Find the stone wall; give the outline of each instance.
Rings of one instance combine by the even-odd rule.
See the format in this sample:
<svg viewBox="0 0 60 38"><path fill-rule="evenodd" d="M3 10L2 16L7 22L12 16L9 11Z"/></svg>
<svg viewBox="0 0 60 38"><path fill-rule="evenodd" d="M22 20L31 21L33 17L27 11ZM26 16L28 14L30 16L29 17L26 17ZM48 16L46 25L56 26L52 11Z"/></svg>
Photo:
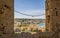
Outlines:
<svg viewBox="0 0 60 38"><path fill-rule="evenodd" d="M14 26L14 0L0 0L0 37L4 37L5 38L9 37L13 32L14 28L13 30ZM8 37L6 37L6 36L7 36Z"/></svg>
<svg viewBox="0 0 60 38"><path fill-rule="evenodd" d="M60 0L46 0L46 28L47 32L41 33L43 32L36 32L38 33L33 35L29 33L27 33L15 34L14 31L14 0L0 0L0 38L60 38ZM49 31L49 32L48 33L48 31Z"/></svg>
<svg viewBox="0 0 60 38"><path fill-rule="evenodd" d="M26 33L22 32L23 33L18 33L13 35L13 38L60 38L60 36L55 32L37 32L36 34L32 34L27 32Z"/></svg>
<svg viewBox="0 0 60 38"><path fill-rule="evenodd" d="M50 31L56 31L59 25L60 28L60 0L46 0L46 28Z"/></svg>
<svg viewBox="0 0 60 38"><path fill-rule="evenodd" d="M54 34L52 33L51 37L56 38L60 38L59 34L60 36L60 0L46 0L46 29L50 32L54 32Z"/></svg>

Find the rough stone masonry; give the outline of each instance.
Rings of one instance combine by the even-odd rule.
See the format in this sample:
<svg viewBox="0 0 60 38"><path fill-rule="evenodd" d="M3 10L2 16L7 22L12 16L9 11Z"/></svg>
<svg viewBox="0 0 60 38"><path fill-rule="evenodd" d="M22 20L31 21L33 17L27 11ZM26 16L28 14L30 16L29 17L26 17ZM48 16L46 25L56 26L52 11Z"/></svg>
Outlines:
<svg viewBox="0 0 60 38"><path fill-rule="evenodd" d="M46 29L48 29L48 32L43 32L45 33L39 32L36 33L38 34L31 35L30 33L26 33L16 34L14 32L14 0L0 0L0 38L60 38L60 0L46 0ZM23 36L24 34L25 36ZM27 35L28 36L26 36L26 35Z"/></svg>

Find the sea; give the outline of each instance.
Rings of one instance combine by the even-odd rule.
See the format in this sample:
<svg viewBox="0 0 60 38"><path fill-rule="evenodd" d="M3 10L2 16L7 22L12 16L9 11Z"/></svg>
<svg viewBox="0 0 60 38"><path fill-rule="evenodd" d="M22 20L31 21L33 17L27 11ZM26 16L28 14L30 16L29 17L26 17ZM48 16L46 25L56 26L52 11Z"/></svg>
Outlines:
<svg viewBox="0 0 60 38"><path fill-rule="evenodd" d="M35 25L42 27L45 27L45 23L40 23L38 24Z"/></svg>

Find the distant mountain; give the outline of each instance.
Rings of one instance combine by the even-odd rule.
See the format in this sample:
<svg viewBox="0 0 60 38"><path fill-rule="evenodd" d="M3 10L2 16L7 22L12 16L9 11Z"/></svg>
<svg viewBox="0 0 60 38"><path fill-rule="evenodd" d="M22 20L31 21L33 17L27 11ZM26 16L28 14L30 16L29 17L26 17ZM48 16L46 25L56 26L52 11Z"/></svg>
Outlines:
<svg viewBox="0 0 60 38"><path fill-rule="evenodd" d="M36 21L40 21L45 22L45 19L34 19L22 18L14 18L14 21L23 21L21 20L27 21L31 20Z"/></svg>
<svg viewBox="0 0 60 38"><path fill-rule="evenodd" d="M32 18L14 18L14 20L18 20L21 19L19 20L24 19L30 19ZM44 19L35 19L33 17L32 20L46 20Z"/></svg>

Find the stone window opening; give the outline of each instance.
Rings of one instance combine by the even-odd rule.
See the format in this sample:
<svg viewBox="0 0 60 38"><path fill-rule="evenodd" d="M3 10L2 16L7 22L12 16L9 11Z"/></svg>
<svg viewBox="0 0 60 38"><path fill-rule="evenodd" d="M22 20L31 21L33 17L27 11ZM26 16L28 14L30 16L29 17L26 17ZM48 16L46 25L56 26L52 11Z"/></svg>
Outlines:
<svg viewBox="0 0 60 38"><path fill-rule="evenodd" d="M54 10L55 12L55 16L58 16L58 12L56 7Z"/></svg>
<svg viewBox="0 0 60 38"><path fill-rule="evenodd" d="M43 22L43 21L45 21L44 17L46 18L45 16L44 17L42 17L43 18L42 21L40 21L41 18L39 17L37 18L36 15L39 15L34 13L34 14L28 14L28 13L24 14L24 12L22 12L24 16L26 16L28 14L29 18L25 19L25 17L23 17L23 19L21 19L21 17L19 18L21 21L19 21L20 22L20 27L18 26L18 22L15 23L14 25L15 27L14 27L14 30L17 30L16 28L18 28L18 30L22 30L20 32L16 31L16 32L14 31L16 34L17 32L20 33L20 32L25 32L26 31L26 27L28 32L34 32L35 31L37 33L37 31L42 30L42 32L45 32L45 22ZM33 28L33 31L31 31L31 28ZM40 30L40 25L42 25ZM41 14L43 14L42 12ZM15 17L14 19L16 19ZM34 22L33 24L32 22ZM45 0L44 3L45 3ZM48 10L49 8L47 9ZM16 20L13 20L16 21ZM6 7L6 5L5 6ZM44 9L45 10L45 8ZM32 17L30 18L30 17ZM16 26L17 25L17 27ZM39 27L37 28L37 27ZM37 29L39 29L37 30ZM47 5L48 5L48 4ZM16 6L17 6L17 5ZM8 7L7 7L8 8ZM20 7L19 7L20 8ZM19 11L18 11L19 12ZM17 12L16 12L17 13ZM35 14L35 15L34 14ZM46 15L46 14L45 14ZM38 20L37 19L38 19ZM43 22L43 23L42 23ZM41 24L40 23L41 23ZM42 26L43 26L43 27ZM23 30L23 31L22 31ZM25 30L25 31L24 30Z"/></svg>
<svg viewBox="0 0 60 38"><path fill-rule="evenodd" d="M47 16L48 20L47 22L49 23L50 21L50 15Z"/></svg>
<svg viewBox="0 0 60 38"><path fill-rule="evenodd" d="M58 16L58 11L56 11L56 16Z"/></svg>

